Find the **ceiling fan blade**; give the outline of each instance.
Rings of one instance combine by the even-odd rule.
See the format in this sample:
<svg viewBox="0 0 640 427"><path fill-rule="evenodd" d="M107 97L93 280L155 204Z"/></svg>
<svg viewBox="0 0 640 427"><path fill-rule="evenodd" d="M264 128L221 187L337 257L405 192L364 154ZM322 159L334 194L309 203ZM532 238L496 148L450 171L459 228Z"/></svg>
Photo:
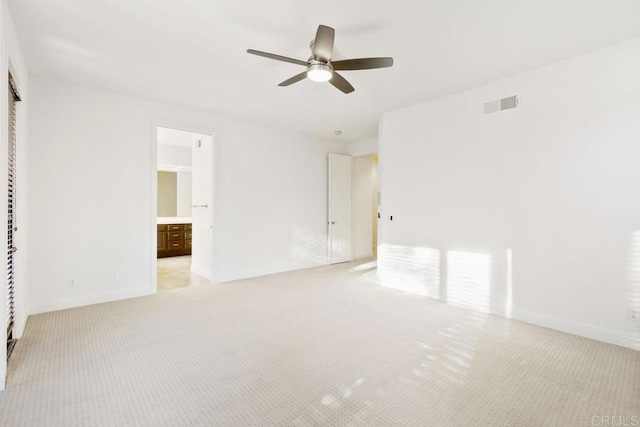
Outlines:
<svg viewBox="0 0 640 427"><path fill-rule="evenodd" d="M384 68L393 66L393 58L389 57L382 57L378 58L366 58L352 59L336 61L332 62L333 70L360 70L371 69Z"/></svg>
<svg viewBox="0 0 640 427"><path fill-rule="evenodd" d="M333 28L323 25L319 25L317 31L312 50L313 57L317 60L327 62L330 60L334 44L335 32Z"/></svg>
<svg viewBox="0 0 640 427"><path fill-rule="evenodd" d="M353 92L355 90L351 84L339 74L334 71L330 80L329 81L332 85L340 90L346 94Z"/></svg>
<svg viewBox="0 0 640 427"><path fill-rule="evenodd" d="M276 60L295 64L305 66L307 66L307 62L287 57L251 49L247 49L247 53L267 58Z"/></svg>
<svg viewBox="0 0 640 427"><path fill-rule="evenodd" d="M288 86L299 81L303 80L307 76L307 72L305 71L286 80L279 84L278 86Z"/></svg>

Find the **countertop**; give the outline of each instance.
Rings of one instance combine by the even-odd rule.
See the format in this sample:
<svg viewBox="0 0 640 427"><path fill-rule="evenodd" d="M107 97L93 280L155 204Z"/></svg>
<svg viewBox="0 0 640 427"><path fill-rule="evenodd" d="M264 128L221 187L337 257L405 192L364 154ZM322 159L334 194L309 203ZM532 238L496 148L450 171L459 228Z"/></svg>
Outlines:
<svg viewBox="0 0 640 427"><path fill-rule="evenodd" d="M192 218L190 217L157 217L157 224L188 224L192 223Z"/></svg>

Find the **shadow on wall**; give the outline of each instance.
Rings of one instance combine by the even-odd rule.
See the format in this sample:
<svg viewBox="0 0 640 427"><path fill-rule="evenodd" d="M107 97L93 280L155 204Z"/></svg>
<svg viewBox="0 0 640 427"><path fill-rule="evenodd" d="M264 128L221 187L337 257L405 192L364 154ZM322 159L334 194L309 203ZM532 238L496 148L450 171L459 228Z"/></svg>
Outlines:
<svg viewBox="0 0 640 427"><path fill-rule="evenodd" d="M379 247L378 260L378 273L380 282L383 286L433 298L449 303L463 306L487 313L494 311L491 291L493 275L498 271L492 263L491 254L472 252L384 244ZM505 265L501 272L502 278L496 278L504 285L506 298L497 311L510 316L512 307L512 297L511 293L512 283L512 250L507 248L503 261Z"/></svg>

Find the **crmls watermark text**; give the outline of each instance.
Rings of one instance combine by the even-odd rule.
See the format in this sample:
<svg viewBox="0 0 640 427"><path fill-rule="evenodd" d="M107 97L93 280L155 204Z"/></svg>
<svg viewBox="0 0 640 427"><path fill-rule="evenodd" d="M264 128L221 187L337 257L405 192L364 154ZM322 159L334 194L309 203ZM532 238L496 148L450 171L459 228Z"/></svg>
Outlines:
<svg viewBox="0 0 640 427"><path fill-rule="evenodd" d="M591 422L592 426L605 427L640 427L640 415L596 415L591 418Z"/></svg>

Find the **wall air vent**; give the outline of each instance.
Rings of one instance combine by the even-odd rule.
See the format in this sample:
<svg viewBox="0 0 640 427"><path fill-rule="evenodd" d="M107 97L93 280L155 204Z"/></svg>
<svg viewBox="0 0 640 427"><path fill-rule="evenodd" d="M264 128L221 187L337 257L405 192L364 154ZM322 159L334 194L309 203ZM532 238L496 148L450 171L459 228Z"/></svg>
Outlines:
<svg viewBox="0 0 640 427"><path fill-rule="evenodd" d="M512 96L496 100L485 102L483 111L485 115L486 114L494 113L500 111L516 108L518 105L518 99L517 95Z"/></svg>

